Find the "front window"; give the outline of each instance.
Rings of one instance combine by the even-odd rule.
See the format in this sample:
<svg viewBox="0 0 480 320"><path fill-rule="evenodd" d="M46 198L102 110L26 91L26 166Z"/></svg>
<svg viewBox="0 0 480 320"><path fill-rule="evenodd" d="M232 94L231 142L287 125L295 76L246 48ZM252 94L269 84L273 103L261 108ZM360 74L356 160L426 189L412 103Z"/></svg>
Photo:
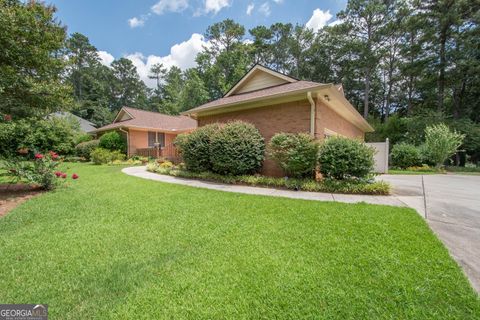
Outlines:
<svg viewBox="0 0 480 320"><path fill-rule="evenodd" d="M165 134L162 132L148 132L148 146L151 147L155 147L156 145L157 142L162 149L165 145Z"/></svg>

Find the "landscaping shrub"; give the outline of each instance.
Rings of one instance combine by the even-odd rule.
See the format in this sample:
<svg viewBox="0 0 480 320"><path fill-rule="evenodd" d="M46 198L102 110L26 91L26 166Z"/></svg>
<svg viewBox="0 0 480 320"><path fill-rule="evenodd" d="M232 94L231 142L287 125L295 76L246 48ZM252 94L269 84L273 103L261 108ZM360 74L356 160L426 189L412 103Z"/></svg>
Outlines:
<svg viewBox="0 0 480 320"><path fill-rule="evenodd" d="M392 166L398 167L403 169L409 167L418 166L422 164L422 161L420 151L416 146L410 144L404 143L400 143L395 145L392 149L391 154L391 162Z"/></svg>
<svg viewBox="0 0 480 320"><path fill-rule="evenodd" d="M444 124L435 125L429 126L425 129L425 142L424 147L429 156L435 164L438 167L442 166L449 157L454 154L463 142L465 136L449 129L449 127Z"/></svg>
<svg viewBox="0 0 480 320"><path fill-rule="evenodd" d="M235 121L226 124L221 129L212 136L210 147L210 157L213 171L220 174L237 175L252 173L256 172L261 166L264 159L265 147L264 139L256 127L251 124L239 121Z"/></svg>
<svg viewBox="0 0 480 320"><path fill-rule="evenodd" d="M56 169L59 164L58 159L59 157L57 153L52 151L45 154L36 153L32 161L26 161L25 158L11 158L2 162L1 169L5 171L2 175L12 179L13 184L21 181L40 186L43 190L51 190L57 187L61 182L60 178L66 179L67 174L56 170Z"/></svg>
<svg viewBox="0 0 480 320"><path fill-rule="evenodd" d="M191 133L178 135L174 142L175 145L178 149L188 170L196 172L212 170L212 164L210 154L210 146L212 137L220 130L220 126L217 124L210 124L197 129Z"/></svg>
<svg viewBox="0 0 480 320"><path fill-rule="evenodd" d="M16 121L10 121L0 122L0 157L10 157L18 155L19 150L32 156L37 152L47 152L50 150L56 150L59 154L68 155L74 153L75 143L80 133L78 123L74 123L68 119L56 118L53 117L48 119L24 119Z"/></svg>
<svg viewBox="0 0 480 320"><path fill-rule="evenodd" d="M296 177L298 178L312 176L317 164L319 146L318 142L309 135L304 133L295 134L291 133L279 133L272 137L268 146L269 154L272 158L284 171L289 176Z"/></svg>
<svg viewBox="0 0 480 320"><path fill-rule="evenodd" d="M78 157L82 157L88 160L90 160L90 155L93 150L99 147L100 140L91 140L91 141L83 142L78 144L75 148L76 154Z"/></svg>
<svg viewBox="0 0 480 320"><path fill-rule="evenodd" d="M320 147L319 158L320 172L327 178L331 178L341 180L351 178L365 178L373 171L374 161L373 157L375 152L374 149L357 140L340 137L331 137L324 142Z"/></svg>
<svg viewBox="0 0 480 320"><path fill-rule="evenodd" d="M117 131L112 131L107 133L106 133L101 136L99 146L102 148L112 151L119 150L117 151L126 152L127 147L126 140L126 139L120 135Z"/></svg>
<svg viewBox="0 0 480 320"><path fill-rule="evenodd" d="M113 151L108 150L103 148L96 148L96 149L92 151L90 155L91 159L94 164L106 164L110 162L112 162L116 160L124 160L125 158L125 154L117 150Z"/></svg>
<svg viewBox="0 0 480 320"><path fill-rule="evenodd" d="M77 135L76 141L76 145L77 145L83 142L87 142L93 140L93 136L89 134L82 134L78 136Z"/></svg>
<svg viewBox="0 0 480 320"><path fill-rule="evenodd" d="M195 172L184 170L178 167L163 167L157 163L153 162L147 165L147 170L152 172L185 178L213 181L230 184L244 184L254 186L258 186L297 190L321 192L359 194L386 195L390 194L390 185L383 181L349 180L343 180L325 179L322 181L316 181L312 179L282 178L270 177L258 175L241 175L237 176L229 175L223 175L211 172Z"/></svg>

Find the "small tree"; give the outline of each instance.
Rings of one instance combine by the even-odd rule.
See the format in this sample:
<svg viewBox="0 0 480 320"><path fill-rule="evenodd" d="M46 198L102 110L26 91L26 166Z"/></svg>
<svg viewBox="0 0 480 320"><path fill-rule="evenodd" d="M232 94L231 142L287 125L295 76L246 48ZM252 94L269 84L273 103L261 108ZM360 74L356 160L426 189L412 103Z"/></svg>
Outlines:
<svg viewBox="0 0 480 320"><path fill-rule="evenodd" d="M444 124L435 125L429 126L425 129L425 147L429 155L436 165L438 167L442 166L447 159L456 152L458 148L462 143L465 136L449 129L449 127Z"/></svg>
<svg viewBox="0 0 480 320"><path fill-rule="evenodd" d="M295 134L291 133L279 133L271 138L268 148L269 154L276 163L284 170L287 175L299 178L308 176L312 177L317 163L319 145L317 141L309 135L304 133Z"/></svg>

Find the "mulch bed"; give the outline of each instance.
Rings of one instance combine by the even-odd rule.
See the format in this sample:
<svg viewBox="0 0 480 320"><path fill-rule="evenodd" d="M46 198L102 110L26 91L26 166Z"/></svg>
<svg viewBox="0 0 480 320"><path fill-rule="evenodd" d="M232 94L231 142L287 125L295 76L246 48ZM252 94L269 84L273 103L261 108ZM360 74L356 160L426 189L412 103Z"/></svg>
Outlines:
<svg viewBox="0 0 480 320"><path fill-rule="evenodd" d="M43 191L38 187L25 184L0 184L0 217L4 216L11 210L20 204L33 197L40 194Z"/></svg>

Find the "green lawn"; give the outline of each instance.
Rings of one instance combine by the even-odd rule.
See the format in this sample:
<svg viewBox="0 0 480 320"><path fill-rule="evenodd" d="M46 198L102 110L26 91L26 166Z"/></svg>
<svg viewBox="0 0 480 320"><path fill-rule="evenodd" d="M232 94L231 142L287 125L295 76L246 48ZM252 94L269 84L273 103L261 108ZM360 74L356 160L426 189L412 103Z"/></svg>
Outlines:
<svg viewBox="0 0 480 320"><path fill-rule="evenodd" d="M69 187L39 196L25 203L0 220L0 303L48 303L52 319L304 319L480 319L480 299L471 288L462 272L419 215L410 209L362 204L341 204L235 194L161 183L128 176L121 173L119 167L97 166L82 164L68 171L80 174L78 181L69 180Z"/></svg>

